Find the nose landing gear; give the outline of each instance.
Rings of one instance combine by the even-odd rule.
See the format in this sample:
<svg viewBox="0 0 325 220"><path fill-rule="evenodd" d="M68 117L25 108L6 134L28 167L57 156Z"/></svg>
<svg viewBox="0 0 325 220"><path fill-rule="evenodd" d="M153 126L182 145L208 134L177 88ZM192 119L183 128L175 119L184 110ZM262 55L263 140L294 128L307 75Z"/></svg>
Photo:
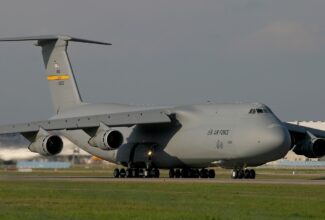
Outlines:
<svg viewBox="0 0 325 220"><path fill-rule="evenodd" d="M256 173L254 169L246 169L241 168L237 169L234 169L231 174L232 179L241 179L245 178L246 179L255 179L256 175Z"/></svg>

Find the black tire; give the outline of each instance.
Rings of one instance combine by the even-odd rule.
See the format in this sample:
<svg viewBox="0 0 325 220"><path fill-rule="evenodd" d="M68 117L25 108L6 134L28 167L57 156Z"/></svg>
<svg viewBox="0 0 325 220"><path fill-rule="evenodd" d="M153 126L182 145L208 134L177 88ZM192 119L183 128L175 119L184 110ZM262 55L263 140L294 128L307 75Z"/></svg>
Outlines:
<svg viewBox="0 0 325 220"><path fill-rule="evenodd" d="M256 175L256 173L254 169L252 169L249 171L250 175L249 178L251 179L255 179Z"/></svg>
<svg viewBox="0 0 325 220"><path fill-rule="evenodd" d="M134 171L134 176L135 178L139 178L139 168L135 168Z"/></svg>
<svg viewBox="0 0 325 220"><path fill-rule="evenodd" d="M244 178L244 172L241 168L239 171L238 169L238 179L240 179Z"/></svg>
<svg viewBox="0 0 325 220"><path fill-rule="evenodd" d="M150 172L150 177L153 178L154 177L155 179L156 173L156 169L151 169Z"/></svg>
<svg viewBox="0 0 325 220"><path fill-rule="evenodd" d="M144 170L143 169L139 169L139 177L142 178L145 176Z"/></svg>
<svg viewBox="0 0 325 220"><path fill-rule="evenodd" d="M153 177L155 178L159 178L160 174L160 173L159 169L155 168L154 170L153 168Z"/></svg>
<svg viewBox="0 0 325 220"><path fill-rule="evenodd" d="M208 170L203 168L204 169L201 169L200 173L200 177L203 178L208 178Z"/></svg>
<svg viewBox="0 0 325 220"><path fill-rule="evenodd" d="M181 171L178 169L176 169L175 172L175 178L180 178L181 176Z"/></svg>
<svg viewBox="0 0 325 220"><path fill-rule="evenodd" d="M169 178L174 178L175 177L175 173L174 169L170 169L169 172Z"/></svg>
<svg viewBox="0 0 325 220"><path fill-rule="evenodd" d="M211 169L208 171L208 177L211 178L215 178L215 170Z"/></svg>
<svg viewBox="0 0 325 220"><path fill-rule="evenodd" d="M113 177L115 178L119 178L120 176L120 172L118 168L115 168L113 172Z"/></svg>
<svg viewBox="0 0 325 220"><path fill-rule="evenodd" d="M190 177L193 178L199 178L200 176L199 170L197 169L191 169L190 172Z"/></svg>
<svg viewBox="0 0 325 220"><path fill-rule="evenodd" d="M185 168L184 167L181 171L181 177L184 178L188 178L190 174L189 173L189 169Z"/></svg>
<svg viewBox="0 0 325 220"><path fill-rule="evenodd" d="M133 169L132 168L128 168L126 171L126 175L128 178L132 178L133 176Z"/></svg>
<svg viewBox="0 0 325 220"><path fill-rule="evenodd" d="M120 169L120 176L121 178L125 178L126 176L126 172L124 168Z"/></svg>
<svg viewBox="0 0 325 220"><path fill-rule="evenodd" d="M250 177L250 170L246 169L244 171L244 177L245 179L249 179Z"/></svg>

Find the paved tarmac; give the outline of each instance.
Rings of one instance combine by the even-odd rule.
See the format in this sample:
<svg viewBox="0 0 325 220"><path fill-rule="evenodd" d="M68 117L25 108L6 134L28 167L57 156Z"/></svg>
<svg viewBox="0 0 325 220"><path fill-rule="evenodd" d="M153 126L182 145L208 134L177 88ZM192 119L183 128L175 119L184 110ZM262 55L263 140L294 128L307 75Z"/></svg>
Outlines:
<svg viewBox="0 0 325 220"><path fill-rule="evenodd" d="M187 178L181 179L159 178L125 178L99 177L71 176L26 176L0 175L0 181L52 181L87 182L117 182L124 183L122 182L135 183L159 183L163 182L168 183L195 183L228 184L284 184L307 185L325 185L325 179L263 179L230 179L225 178L205 179L199 179Z"/></svg>

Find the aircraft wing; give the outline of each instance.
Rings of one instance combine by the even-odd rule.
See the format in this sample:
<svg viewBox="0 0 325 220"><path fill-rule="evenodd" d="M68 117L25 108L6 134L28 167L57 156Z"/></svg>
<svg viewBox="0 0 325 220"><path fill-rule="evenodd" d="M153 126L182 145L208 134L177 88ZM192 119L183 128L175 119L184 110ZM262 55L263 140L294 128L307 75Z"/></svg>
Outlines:
<svg viewBox="0 0 325 220"><path fill-rule="evenodd" d="M109 127L129 127L134 125L147 124L151 124L170 123L171 119L170 117L171 113L166 109L163 110L159 109L157 110L151 110L137 111L117 113L76 117L57 119L53 119L42 121L38 121L26 123L16 124L10 125L0 126L0 134L18 133L22 133L37 132L41 128L45 130L63 130L65 129L70 130L90 128L94 128L99 127L101 122Z"/></svg>
<svg viewBox="0 0 325 220"><path fill-rule="evenodd" d="M308 132L319 138L325 138L325 131L317 129L307 127L298 125L285 122L283 122L284 124L292 135L297 136L303 136L307 134L307 132Z"/></svg>

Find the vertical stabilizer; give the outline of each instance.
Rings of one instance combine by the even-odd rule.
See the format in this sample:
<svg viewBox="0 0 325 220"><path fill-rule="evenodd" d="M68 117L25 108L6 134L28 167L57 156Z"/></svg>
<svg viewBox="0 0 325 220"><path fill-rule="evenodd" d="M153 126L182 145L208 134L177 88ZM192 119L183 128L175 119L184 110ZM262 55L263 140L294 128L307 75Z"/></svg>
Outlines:
<svg viewBox="0 0 325 220"><path fill-rule="evenodd" d="M77 86L67 52L68 41L63 40L59 39L55 41L39 41L38 45L42 47L42 51L44 63L46 69L45 73L49 84L50 90L52 97L54 108L57 113L61 110L79 105L80 105L82 101Z"/></svg>
<svg viewBox="0 0 325 220"><path fill-rule="evenodd" d="M75 38L67 36L57 36L42 36L28 37L8 38L4 38L0 39L0 41L23 41L38 40L36 45L42 47L42 53L46 71L45 70L46 75L49 85L55 112L58 113L61 111L81 104L82 100L79 93L78 88L68 56L67 51L68 42L73 41L87 43L92 43L106 45L112 45L107 43Z"/></svg>

